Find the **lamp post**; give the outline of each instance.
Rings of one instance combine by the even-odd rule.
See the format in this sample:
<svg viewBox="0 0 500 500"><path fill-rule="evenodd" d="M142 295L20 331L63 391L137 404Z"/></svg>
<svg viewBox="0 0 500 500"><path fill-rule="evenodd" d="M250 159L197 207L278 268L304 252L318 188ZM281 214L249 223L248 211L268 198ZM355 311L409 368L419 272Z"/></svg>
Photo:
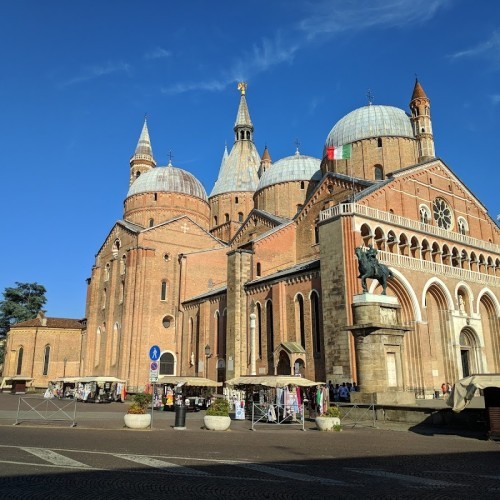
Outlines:
<svg viewBox="0 0 500 500"><path fill-rule="evenodd" d="M212 355L211 350L211 348L209 344L208 343L205 347L206 366L206 378L208 378L208 372L209 374L208 365L209 359Z"/></svg>
<svg viewBox="0 0 500 500"><path fill-rule="evenodd" d="M64 357L63 362L63 379L66 375L66 366L68 359L67 361L67 357Z"/></svg>

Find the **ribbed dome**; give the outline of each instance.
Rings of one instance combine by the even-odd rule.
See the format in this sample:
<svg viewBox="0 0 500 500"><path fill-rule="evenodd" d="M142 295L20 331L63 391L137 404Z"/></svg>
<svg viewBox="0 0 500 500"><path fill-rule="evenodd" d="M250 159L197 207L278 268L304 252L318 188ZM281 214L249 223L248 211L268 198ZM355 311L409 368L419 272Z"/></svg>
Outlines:
<svg viewBox="0 0 500 500"><path fill-rule="evenodd" d="M291 181L319 181L322 175L320 169L321 160L313 157L301 155L297 152L296 154L279 160L276 162L262 174L258 185L257 190L279 183Z"/></svg>
<svg viewBox="0 0 500 500"><path fill-rule="evenodd" d="M153 192L172 192L188 194L202 199L207 201L207 195L203 186L193 175L186 171L169 165L166 167L157 167L143 174L135 180L129 189L127 197L142 193Z"/></svg>
<svg viewBox="0 0 500 500"><path fill-rule="evenodd" d="M377 137L392 136L400 137L415 138L410 119L403 110L392 106L374 105L370 105L355 110L346 115L336 123L330 132L326 140L326 146L339 146L352 143L358 140Z"/></svg>

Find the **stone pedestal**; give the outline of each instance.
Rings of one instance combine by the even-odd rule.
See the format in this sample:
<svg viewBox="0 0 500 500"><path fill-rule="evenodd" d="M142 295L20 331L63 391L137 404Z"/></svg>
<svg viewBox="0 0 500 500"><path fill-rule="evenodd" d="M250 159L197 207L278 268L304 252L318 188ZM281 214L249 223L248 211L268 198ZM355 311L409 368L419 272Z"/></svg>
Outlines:
<svg viewBox="0 0 500 500"><path fill-rule="evenodd" d="M361 392L351 393L351 401L360 403L391 404L415 404L415 397L413 393L405 392L403 357L403 344L404 334L411 328L402 324L399 304L396 297L368 294L355 295L353 302L353 314L354 324L346 328L353 333L355 340L356 360L358 380Z"/></svg>

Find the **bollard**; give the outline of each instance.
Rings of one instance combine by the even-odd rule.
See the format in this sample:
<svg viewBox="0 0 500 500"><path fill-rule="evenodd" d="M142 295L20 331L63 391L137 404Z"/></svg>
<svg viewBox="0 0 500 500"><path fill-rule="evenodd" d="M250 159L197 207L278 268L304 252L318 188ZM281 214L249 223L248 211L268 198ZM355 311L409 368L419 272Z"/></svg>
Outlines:
<svg viewBox="0 0 500 500"><path fill-rule="evenodd" d="M176 404L175 407L175 420L174 429L179 430L186 430L185 423L187 410L187 406L183 404Z"/></svg>

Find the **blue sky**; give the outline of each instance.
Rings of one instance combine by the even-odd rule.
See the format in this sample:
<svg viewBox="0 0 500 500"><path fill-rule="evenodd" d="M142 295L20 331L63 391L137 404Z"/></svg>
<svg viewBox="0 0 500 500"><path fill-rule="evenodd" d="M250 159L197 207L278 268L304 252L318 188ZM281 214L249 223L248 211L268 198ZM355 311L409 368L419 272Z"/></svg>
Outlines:
<svg viewBox="0 0 500 500"><path fill-rule="evenodd" d="M96 253L116 220L121 219L129 178L129 160L134 151L146 113L156 163L166 165L171 150L174 165L194 173L210 193L216 178L226 141L230 149L239 96L235 83L240 80L248 81L247 100L255 129L254 139L260 153L267 143L273 161L294 153L297 138L303 154L320 157L324 142L333 125L347 113L366 104L368 88L374 96L374 103L397 106L407 111L416 73L430 99L436 152L484 204L493 218L500 212L498 191L500 91L500 3L487 0L319 0L303 1L285 0L241 2L192 0L183 2L114 0L58 1L20 0L0 4L1 103L0 142L1 146L3 243L0 248L0 292L17 282L37 282L47 287L47 314L52 317L84 317L86 285Z"/></svg>

